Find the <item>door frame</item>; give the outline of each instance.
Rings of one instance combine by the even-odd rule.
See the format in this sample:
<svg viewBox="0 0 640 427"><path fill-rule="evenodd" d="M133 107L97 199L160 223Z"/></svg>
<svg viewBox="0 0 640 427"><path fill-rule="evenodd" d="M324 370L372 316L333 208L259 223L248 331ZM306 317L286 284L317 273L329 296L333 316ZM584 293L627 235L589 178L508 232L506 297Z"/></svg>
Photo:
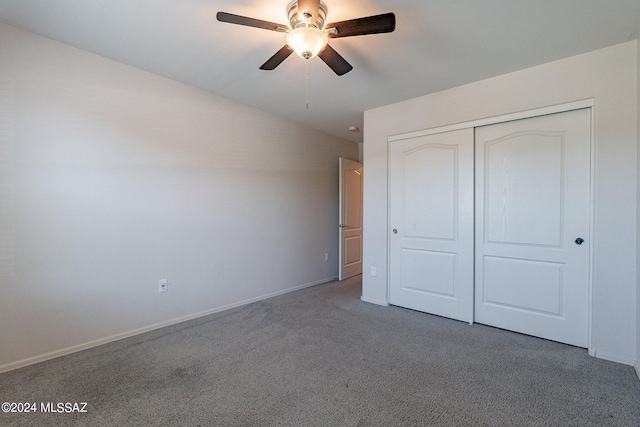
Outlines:
<svg viewBox="0 0 640 427"><path fill-rule="evenodd" d="M418 137L468 128L472 128L511 121L530 118L588 108L590 109L591 127L590 154L590 166L591 170L589 182L590 187L589 214L589 232L591 236L595 235L594 223L595 201L595 178L596 174L595 163L595 98L589 98L572 102L516 112L427 129L391 135L387 136L387 162L389 162L391 145L395 142ZM595 247L597 243L593 239L589 248L588 294L587 343L588 354L595 356L595 346L593 334L593 272ZM390 207L387 202L387 266L387 305L389 301L389 296L391 283L390 276L391 265L390 260L390 237ZM391 177L387 174L387 200L390 200L390 181Z"/></svg>

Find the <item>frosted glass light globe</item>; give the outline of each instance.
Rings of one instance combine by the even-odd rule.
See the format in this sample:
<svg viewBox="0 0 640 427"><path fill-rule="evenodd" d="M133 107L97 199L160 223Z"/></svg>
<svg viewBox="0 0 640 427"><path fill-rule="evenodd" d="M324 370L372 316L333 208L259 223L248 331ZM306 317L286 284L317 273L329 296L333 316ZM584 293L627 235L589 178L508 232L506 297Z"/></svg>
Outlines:
<svg viewBox="0 0 640 427"><path fill-rule="evenodd" d="M314 57L323 50L328 42L328 38L325 33L317 28L310 26L301 26L290 31L287 35L286 42L296 53L296 54L305 59L309 59Z"/></svg>

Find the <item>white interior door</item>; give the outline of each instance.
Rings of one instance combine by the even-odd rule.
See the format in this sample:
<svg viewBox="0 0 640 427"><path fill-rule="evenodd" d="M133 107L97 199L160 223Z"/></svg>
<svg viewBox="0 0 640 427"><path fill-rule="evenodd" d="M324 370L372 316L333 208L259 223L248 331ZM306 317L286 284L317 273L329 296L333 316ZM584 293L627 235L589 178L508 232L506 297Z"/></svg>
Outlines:
<svg viewBox="0 0 640 427"><path fill-rule="evenodd" d="M391 304L465 321L472 322L473 316L473 128L391 142L389 152L390 182L389 219L390 276L389 299Z"/></svg>
<svg viewBox="0 0 640 427"><path fill-rule="evenodd" d="M590 147L591 134L590 110L585 109L476 128L476 236L475 321L481 323L583 347L588 346L588 300L590 229Z"/></svg>
<svg viewBox="0 0 640 427"><path fill-rule="evenodd" d="M339 281L362 273L362 222L363 164L340 157L339 162L340 167L339 188L340 211L339 238L340 243L339 252L340 263L339 268Z"/></svg>

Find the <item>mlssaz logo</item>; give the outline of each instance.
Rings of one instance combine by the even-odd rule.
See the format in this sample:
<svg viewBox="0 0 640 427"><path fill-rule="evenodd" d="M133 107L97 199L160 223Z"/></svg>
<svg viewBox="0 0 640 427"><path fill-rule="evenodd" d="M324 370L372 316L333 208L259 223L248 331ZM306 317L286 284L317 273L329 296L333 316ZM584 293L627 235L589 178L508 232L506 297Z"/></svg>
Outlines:
<svg viewBox="0 0 640 427"><path fill-rule="evenodd" d="M54 402L41 402L40 412L55 413L87 413L87 402L78 402L74 403L68 402L65 403L61 402L56 403Z"/></svg>

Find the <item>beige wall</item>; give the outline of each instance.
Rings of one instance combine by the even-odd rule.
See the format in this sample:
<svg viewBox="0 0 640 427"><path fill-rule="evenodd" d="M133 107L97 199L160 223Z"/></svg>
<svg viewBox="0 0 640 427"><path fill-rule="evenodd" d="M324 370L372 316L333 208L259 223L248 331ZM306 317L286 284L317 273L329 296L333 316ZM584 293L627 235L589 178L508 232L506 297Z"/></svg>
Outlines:
<svg viewBox="0 0 640 427"><path fill-rule="evenodd" d="M358 145L290 122L271 114L0 24L0 354L0 371L6 370L188 318L328 280L337 276L338 156L358 160ZM158 294L158 279L169 279L169 292Z"/></svg>
<svg viewBox="0 0 640 427"><path fill-rule="evenodd" d="M364 188L364 233L363 300L387 305L387 136L444 126L584 100L592 100L594 104L595 125L595 184L593 249L594 253L591 352L599 357L633 365L636 358L636 158L638 137L636 128L638 95L637 86L637 47L635 41L573 57L365 112L364 159L366 170ZM375 278L369 274L372 265L378 270Z"/></svg>

